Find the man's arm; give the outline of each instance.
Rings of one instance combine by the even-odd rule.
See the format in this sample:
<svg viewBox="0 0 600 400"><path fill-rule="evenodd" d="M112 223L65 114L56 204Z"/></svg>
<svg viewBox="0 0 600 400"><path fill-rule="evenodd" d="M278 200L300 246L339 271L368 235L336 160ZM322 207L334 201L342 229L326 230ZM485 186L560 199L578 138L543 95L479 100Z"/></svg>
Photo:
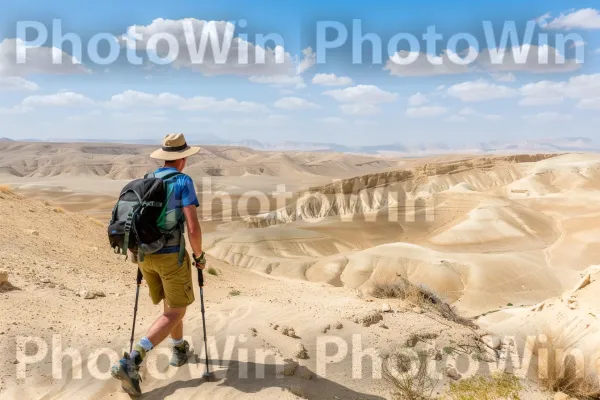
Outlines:
<svg viewBox="0 0 600 400"><path fill-rule="evenodd" d="M191 205L183 208L186 219L187 229L188 238L193 251L196 256L200 256L202 252L202 234L201 227L199 222L197 213L197 209L195 205ZM204 269L205 265L197 265L200 269Z"/></svg>

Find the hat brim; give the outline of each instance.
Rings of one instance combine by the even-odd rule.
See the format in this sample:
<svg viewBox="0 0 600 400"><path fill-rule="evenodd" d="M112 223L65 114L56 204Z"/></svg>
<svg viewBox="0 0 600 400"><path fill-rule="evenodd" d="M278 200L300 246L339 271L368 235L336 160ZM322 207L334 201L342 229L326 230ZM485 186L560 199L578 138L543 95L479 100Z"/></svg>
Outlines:
<svg viewBox="0 0 600 400"><path fill-rule="evenodd" d="M159 160L168 161L174 161L192 156L198 153L201 149L198 147L189 147L185 149L177 152L168 152L162 149L157 150L150 155L151 158Z"/></svg>

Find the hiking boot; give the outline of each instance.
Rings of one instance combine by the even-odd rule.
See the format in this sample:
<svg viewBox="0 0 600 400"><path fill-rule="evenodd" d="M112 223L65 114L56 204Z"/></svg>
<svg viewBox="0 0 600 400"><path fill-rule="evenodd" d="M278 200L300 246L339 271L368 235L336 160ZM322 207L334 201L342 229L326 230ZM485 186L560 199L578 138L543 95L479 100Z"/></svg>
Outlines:
<svg viewBox="0 0 600 400"><path fill-rule="evenodd" d="M123 358L111 368L111 373L112 377L121 381L123 390L132 396L141 396L142 394L140 386L141 378L139 375L139 367L134 360L130 360L128 353L125 353Z"/></svg>
<svg viewBox="0 0 600 400"><path fill-rule="evenodd" d="M173 347L173 351L172 356L170 363L171 366L179 367L185 364L188 360L189 343L185 340L181 345Z"/></svg>

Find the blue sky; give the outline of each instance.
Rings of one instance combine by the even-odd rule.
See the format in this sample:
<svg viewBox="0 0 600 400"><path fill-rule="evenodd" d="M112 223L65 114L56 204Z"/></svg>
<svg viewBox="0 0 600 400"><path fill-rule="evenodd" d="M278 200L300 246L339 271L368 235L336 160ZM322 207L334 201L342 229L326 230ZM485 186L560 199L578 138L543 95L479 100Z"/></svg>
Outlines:
<svg viewBox="0 0 600 400"><path fill-rule="evenodd" d="M193 138L211 134L230 140L334 142L350 145L438 142L465 144L492 141L534 140L568 136L587 136L595 139L600 105L600 11L596 1L475 2L471 1L379 1L375 2L305 1L296 4L268 1L88 2L4 2L0 19L0 136L15 138L72 138L151 139L178 130ZM283 64L255 65L191 65L181 31L184 18L200 27L216 20L223 28L228 20L236 26L235 36L255 50L257 34L278 34L282 39ZM18 24L24 21L39 21L51 31L54 19L61 19L63 33L75 33L84 45L79 64L72 64L73 47L57 45L51 32L47 41L27 48L27 63L15 64ZM172 34L180 43L179 57L169 65L157 66L145 57L143 65L128 65L125 55L127 46L121 39L133 25L143 32L143 40L136 46L139 54L146 50L147 39L154 34ZM532 43L510 43L504 63L491 64L482 21L491 21L498 41L506 22L514 22L519 36L524 34L528 22L536 20ZM316 63L315 55L324 42L317 40L318 24L324 21L338 21L348 30L349 40L340 48L327 50L327 63ZM120 39L118 61L109 65L97 65L86 50L91 37L104 32ZM371 62L372 45L363 45L363 63L353 65L352 58L358 47L352 47L352 20L361 20L363 34L376 33L382 44L382 62ZM470 46L463 40L456 49L448 49L448 38L460 33L471 35L479 43L478 56L469 66L458 66L448 59L453 50L464 58ZM423 36L432 25L443 37L430 57L439 57L440 65L430 64ZM404 41L390 54L387 43L397 33L411 34L419 39L420 49L409 48ZM509 62L514 53L528 48L530 57L522 63ZM394 63L395 50L398 57L415 56L416 61L408 66ZM555 40L557 35L572 35L564 49ZM549 53L550 65L540 65L536 56ZM52 64L52 51L59 52L62 65ZM277 52L266 44L267 60ZM548 45L539 41L540 34L548 36ZM246 20L246 28L238 28L238 21ZM164 46L154 51L165 57ZM99 52L106 55L107 43ZM35 35L17 39L33 40Z"/></svg>

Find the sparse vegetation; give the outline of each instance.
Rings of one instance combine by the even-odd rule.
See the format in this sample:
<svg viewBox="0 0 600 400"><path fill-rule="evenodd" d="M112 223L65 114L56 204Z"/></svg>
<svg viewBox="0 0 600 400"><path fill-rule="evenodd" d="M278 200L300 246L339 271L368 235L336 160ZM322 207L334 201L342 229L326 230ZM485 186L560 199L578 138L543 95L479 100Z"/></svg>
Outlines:
<svg viewBox="0 0 600 400"><path fill-rule="evenodd" d="M215 276L218 276L219 274L217 270L215 268L211 267L207 269L208 274Z"/></svg>
<svg viewBox="0 0 600 400"><path fill-rule="evenodd" d="M455 400L520 400L519 392L521 391L522 387L517 377L513 375L504 373L500 373L492 376L478 376L466 379L456 383L451 383L449 393L450 399Z"/></svg>
<svg viewBox="0 0 600 400"><path fill-rule="evenodd" d="M238 296L242 293L238 290L231 290L229 293L230 296Z"/></svg>
<svg viewBox="0 0 600 400"><path fill-rule="evenodd" d="M432 309L446 319L459 324L475 328L475 324L469 319L459 316L450 305L445 302L436 294L425 286L413 284L405 278L398 276L400 281L393 283L376 283L373 288L371 294L377 298L393 298L405 300L416 306L428 309Z"/></svg>
<svg viewBox="0 0 600 400"><path fill-rule="evenodd" d="M417 357L412 353L405 353L400 350L395 353L386 356L383 365L383 378L393 386L392 398L398 400L428 400L433 399L432 395L438 381L428 372L429 360L427 352L419 352Z"/></svg>
<svg viewBox="0 0 600 400"><path fill-rule="evenodd" d="M544 343L538 344L535 353L541 360L538 366L541 385L546 389L553 392L562 392L579 399L600 399L600 383L594 367L586 362L586 354L577 348L576 344L579 337L576 333L559 330L548 327L540 337L546 339ZM539 353L542 348L546 351L547 358Z"/></svg>

